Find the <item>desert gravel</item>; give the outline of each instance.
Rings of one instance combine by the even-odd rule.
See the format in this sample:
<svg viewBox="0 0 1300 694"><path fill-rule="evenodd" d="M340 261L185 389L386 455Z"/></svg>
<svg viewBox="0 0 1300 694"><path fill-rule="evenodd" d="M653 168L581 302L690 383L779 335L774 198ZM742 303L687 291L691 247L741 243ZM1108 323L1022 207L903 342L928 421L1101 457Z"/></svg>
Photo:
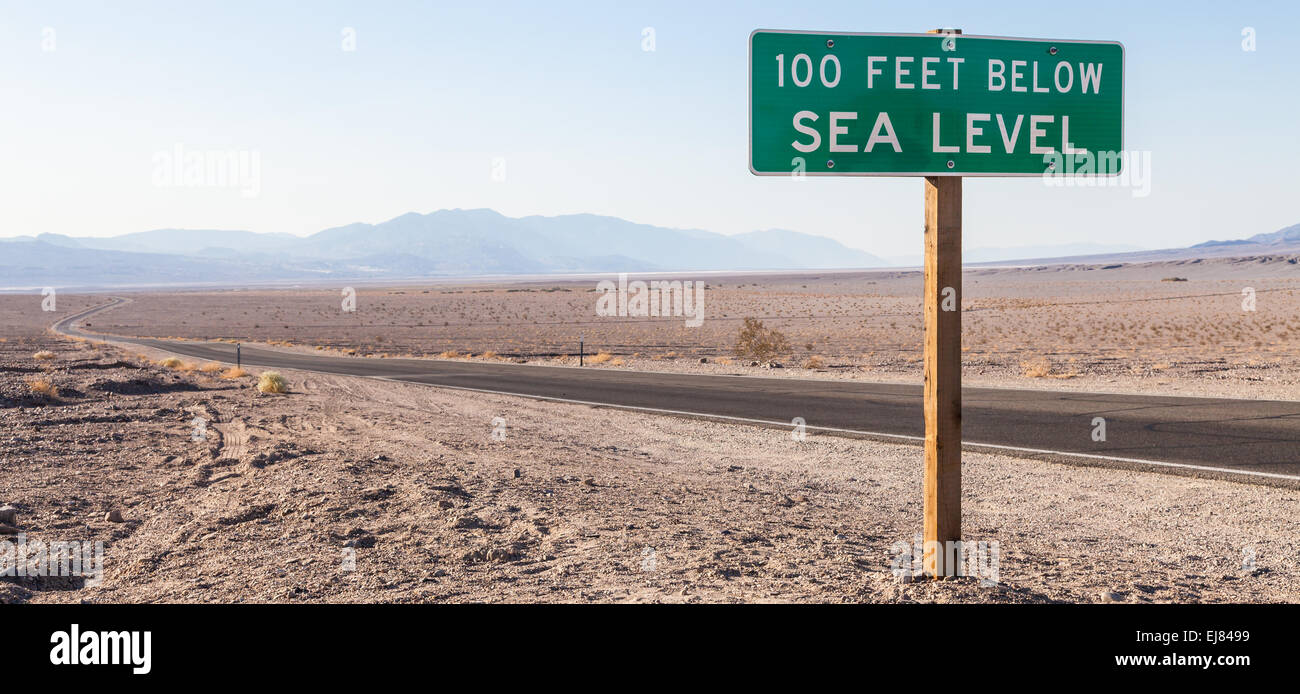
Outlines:
<svg viewBox="0 0 1300 694"><path fill-rule="evenodd" d="M1292 602L1300 595L1295 519L1300 517L1300 493L1290 489L1113 469L1078 467L969 451L964 457L964 537L999 544L997 585L970 578L903 583L890 572L894 545L912 541L920 527L920 449L915 446L810 434L799 442L786 430L661 416L367 379L286 371L288 395L258 395L251 377L230 380L202 372L162 368L134 351L30 334L0 342L0 504L16 508L15 526L33 540L103 540L107 546L104 582L95 588L62 578L0 578L0 602L1095 602L1106 592L1120 602ZM49 378L61 391L55 399L32 395L26 383L34 376ZM55 360L38 363L30 356L40 348L56 352ZM195 417L205 419L205 437L195 441Z"/></svg>

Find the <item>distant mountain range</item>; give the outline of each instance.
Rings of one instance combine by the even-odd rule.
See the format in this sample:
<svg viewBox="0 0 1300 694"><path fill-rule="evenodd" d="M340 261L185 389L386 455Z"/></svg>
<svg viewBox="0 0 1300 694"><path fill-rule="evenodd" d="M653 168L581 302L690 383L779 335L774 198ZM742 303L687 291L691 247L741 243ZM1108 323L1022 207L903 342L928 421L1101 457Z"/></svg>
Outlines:
<svg viewBox="0 0 1300 694"><path fill-rule="evenodd" d="M1120 244L1075 243L1069 244L1010 247L963 247L963 263L968 264L987 263L1005 261L1013 261L1027 258L1066 257L1133 252L1144 250L1139 246ZM923 258L919 253L902 256L893 256L885 258L897 265L911 267L920 266Z"/></svg>
<svg viewBox="0 0 1300 694"><path fill-rule="evenodd" d="M1021 254L1019 258L990 262L973 261L967 258L965 263L977 265L1045 265L1062 263L1085 264L1155 262L1204 258L1287 255L1300 253L1300 224L1295 224L1274 232L1262 233L1240 240L1210 241L1183 248L1118 252L1085 252L1081 254Z"/></svg>
<svg viewBox="0 0 1300 694"><path fill-rule="evenodd" d="M664 228L589 214L511 218L487 209L467 210L453 209L423 214L409 213L379 224L350 224L303 237L288 234L225 230L160 229L106 238L46 234L0 240L0 289L43 287L92 288L394 280L481 275L532 275L562 273L727 271L734 270L796 270L887 267L896 264L821 236L775 229L728 236L700 230ZM1129 251L1124 247L1100 247L1087 244L1014 249L966 249L966 263L1010 263L1008 256L1041 256L1014 263L1085 262L1119 262L1300 252L1300 224L1282 230L1237 241L1212 241L1187 248L1156 251Z"/></svg>
<svg viewBox="0 0 1300 694"><path fill-rule="evenodd" d="M888 266L887 261L823 237L776 229L729 236L700 230L664 228L589 214L511 218L488 209L466 210L454 209L423 214L409 213L379 224L350 224L303 237L280 233L262 234L245 231L162 229L106 238L78 237L54 234L0 240L0 288L69 285L87 287L288 282L323 280L381 280L478 275L725 270L814 269Z"/></svg>

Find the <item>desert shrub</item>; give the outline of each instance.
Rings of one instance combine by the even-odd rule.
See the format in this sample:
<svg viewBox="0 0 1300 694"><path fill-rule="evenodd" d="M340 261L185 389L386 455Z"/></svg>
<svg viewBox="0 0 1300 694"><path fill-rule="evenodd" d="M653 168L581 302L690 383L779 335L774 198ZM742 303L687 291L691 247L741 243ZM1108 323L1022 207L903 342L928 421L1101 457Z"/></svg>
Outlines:
<svg viewBox="0 0 1300 694"><path fill-rule="evenodd" d="M1031 378L1041 378L1050 375L1051 371L1051 365L1050 361L1042 357L1038 357L1021 363L1024 375Z"/></svg>
<svg viewBox="0 0 1300 694"><path fill-rule="evenodd" d="M439 358L450 359L459 358L461 355L455 350L448 350L439 354Z"/></svg>
<svg viewBox="0 0 1300 694"><path fill-rule="evenodd" d="M158 364L163 367L175 369L181 367L184 362L180 359L176 357L168 357L159 361Z"/></svg>
<svg viewBox="0 0 1300 694"><path fill-rule="evenodd" d="M202 373L213 374L222 371L223 367L219 363L213 362L209 362L202 365L199 369Z"/></svg>
<svg viewBox="0 0 1300 694"><path fill-rule="evenodd" d="M494 351L489 350L484 352L480 355L480 359L498 359L498 354Z"/></svg>
<svg viewBox="0 0 1300 694"><path fill-rule="evenodd" d="M592 363L597 364L604 363L610 361L614 356L605 351L600 351L599 353L586 359Z"/></svg>
<svg viewBox="0 0 1300 694"><path fill-rule="evenodd" d="M249 375L247 371L239 367L231 367L224 372L221 377L230 380L242 378Z"/></svg>
<svg viewBox="0 0 1300 694"><path fill-rule="evenodd" d="M50 360L54 359L56 355L52 351L46 350L41 350L33 354L33 359L38 360Z"/></svg>
<svg viewBox="0 0 1300 694"><path fill-rule="evenodd" d="M791 348L785 335L777 330L765 327L761 321L753 318L745 318L733 352L739 357L750 358L762 362L772 362L778 355L790 352Z"/></svg>
<svg viewBox="0 0 1300 694"><path fill-rule="evenodd" d="M608 363L612 366L621 366L625 365L624 359L620 358L614 358Z"/></svg>
<svg viewBox="0 0 1300 694"><path fill-rule="evenodd" d="M36 395L46 398L56 398L58 395L58 389L50 380L42 378L27 381L28 390Z"/></svg>
<svg viewBox="0 0 1300 694"><path fill-rule="evenodd" d="M816 355L812 355L803 363L803 368L808 369L819 369L824 368L825 364L823 359Z"/></svg>
<svg viewBox="0 0 1300 694"><path fill-rule="evenodd" d="M273 371L267 371L260 374L257 386L258 391L262 393L275 394L279 394L286 393L288 385L286 380L280 373Z"/></svg>

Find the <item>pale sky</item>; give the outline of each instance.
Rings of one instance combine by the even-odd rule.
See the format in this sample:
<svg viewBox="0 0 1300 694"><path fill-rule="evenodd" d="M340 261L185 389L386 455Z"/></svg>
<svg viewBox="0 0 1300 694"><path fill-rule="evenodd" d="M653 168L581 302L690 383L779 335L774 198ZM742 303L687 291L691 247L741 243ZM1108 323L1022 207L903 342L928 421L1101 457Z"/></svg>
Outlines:
<svg viewBox="0 0 1300 694"><path fill-rule="evenodd" d="M1293 37L1300 15L1296 2L715 2L686 2L299 2L127 2L113 9L100 2L0 3L0 133L0 237L45 232L100 237L164 227L242 229L306 234L356 221L377 223L410 211L489 207L511 216L596 212L644 223L733 233L775 227L817 233L881 256L919 254L923 184L915 178L757 178L747 168L747 41L754 28L873 32L915 32L955 26L971 34L1122 41L1126 48L1126 148L1151 152L1151 195L1136 199L1128 189L1047 188L1039 179L968 179L965 184L965 243L969 248L1089 242L1167 247L1268 232L1300 221L1297 188L1300 54ZM247 197L237 188L159 186L157 157L180 145L184 151L245 151L261 160L257 194ZM1243 50L1243 30L1254 29L1256 51ZM654 28L655 51L642 50L645 28ZM356 50L343 50L349 27Z"/></svg>

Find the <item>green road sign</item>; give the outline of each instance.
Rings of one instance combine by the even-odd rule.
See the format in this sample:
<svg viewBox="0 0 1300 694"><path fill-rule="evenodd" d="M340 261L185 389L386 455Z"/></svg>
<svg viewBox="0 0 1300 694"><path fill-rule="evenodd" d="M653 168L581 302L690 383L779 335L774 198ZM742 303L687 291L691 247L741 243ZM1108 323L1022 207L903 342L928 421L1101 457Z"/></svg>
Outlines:
<svg viewBox="0 0 1300 694"><path fill-rule="evenodd" d="M1124 51L1120 43L1007 38L948 34L857 34L756 30L750 36L750 169L757 175L969 176L1100 175L1118 174L1122 164Z"/></svg>

